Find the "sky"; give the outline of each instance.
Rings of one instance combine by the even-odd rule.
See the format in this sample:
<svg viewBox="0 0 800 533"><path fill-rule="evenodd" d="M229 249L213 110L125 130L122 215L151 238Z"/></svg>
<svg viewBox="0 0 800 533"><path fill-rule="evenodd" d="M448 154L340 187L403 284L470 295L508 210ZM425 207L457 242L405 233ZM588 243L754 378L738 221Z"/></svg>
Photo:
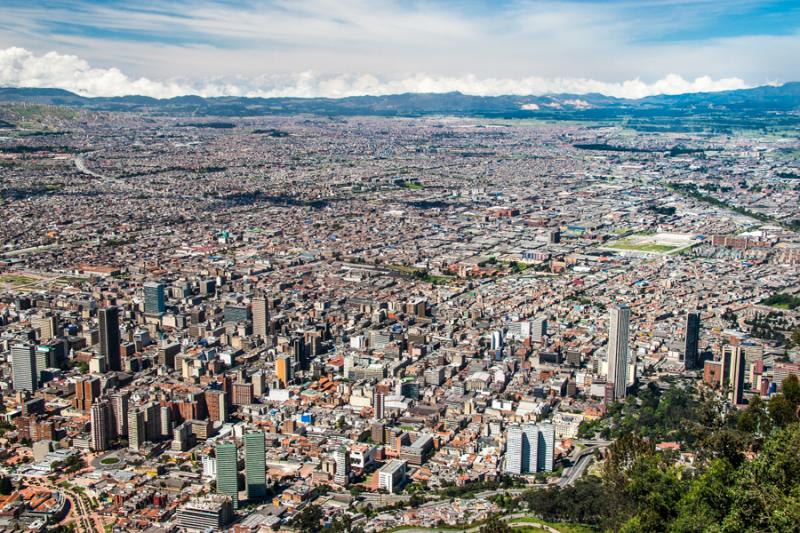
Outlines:
<svg viewBox="0 0 800 533"><path fill-rule="evenodd" d="M800 80L800 0L200 0L138 1L100 0L0 0L0 86L57 87L88 96L144 95L162 98L188 94L207 96L329 96L459 91L474 95L572 93L598 92L612 96L635 98L651 95L735 89Z"/></svg>

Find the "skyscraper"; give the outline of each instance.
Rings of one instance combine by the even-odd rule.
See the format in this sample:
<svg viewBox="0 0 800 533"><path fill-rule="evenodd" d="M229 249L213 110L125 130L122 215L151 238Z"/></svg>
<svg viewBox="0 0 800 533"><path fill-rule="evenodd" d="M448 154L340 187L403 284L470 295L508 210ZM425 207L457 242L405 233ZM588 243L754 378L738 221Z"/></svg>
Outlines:
<svg viewBox="0 0 800 533"><path fill-rule="evenodd" d="M630 308L626 305L610 307L610 315L608 347L608 381L614 384L614 400L619 400L625 397L627 388L627 372L628 364Z"/></svg>
<svg viewBox="0 0 800 533"><path fill-rule="evenodd" d="M700 364L699 357L699 343L700 321L700 314L697 312L691 312L687 314L685 335L684 360L686 370L691 370L699 368Z"/></svg>
<svg viewBox="0 0 800 533"><path fill-rule="evenodd" d="M537 454L537 463L536 470L541 471L552 472L553 468L553 463L555 440L555 427L551 424L539 424L537 428L538 437Z"/></svg>
<svg viewBox="0 0 800 533"><path fill-rule="evenodd" d="M101 395L101 382L99 378L95 376L78 376L75 380L75 398L73 401L73 407L85 413L89 411L94 403Z"/></svg>
<svg viewBox="0 0 800 533"><path fill-rule="evenodd" d="M739 346L735 346L731 353L732 359L730 369L731 374L730 379L731 386L730 391L730 400L735 405L741 405L743 401L744 383L746 363L744 350Z"/></svg>
<svg viewBox="0 0 800 533"><path fill-rule="evenodd" d="M12 369L13 388L18 391L25 390L32 392L38 390L39 382L38 370L36 364L36 352L33 345L25 344L16 344L11 347Z"/></svg>
<svg viewBox="0 0 800 533"><path fill-rule="evenodd" d="M217 473L216 490L218 494L223 494L231 497L234 508L238 508L239 503L238 496L238 466L237 449L235 443L231 442L220 442L215 446L216 455Z"/></svg>
<svg viewBox="0 0 800 533"><path fill-rule="evenodd" d="M524 424L520 426L509 427L507 431L505 472L518 475L540 471L552 471L555 436L555 427L551 424Z"/></svg>
<svg viewBox="0 0 800 533"><path fill-rule="evenodd" d="M292 378L292 367L290 355L283 354L276 359L276 371L277 377L280 382L282 387L287 387Z"/></svg>
<svg viewBox="0 0 800 533"><path fill-rule="evenodd" d="M209 420L217 422L227 422L228 418L228 404L225 392L218 389L210 389L205 391L204 395L209 416Z"/></svg>
<svg viewBox="0 0 800 533"><path fill-rule="evenodd" d="M541 343L543 339L547 334L547 322L546 318L540 317L536 317L531 323L531 341Z"/></svg>
<svg viewBox="0 0 800 533"><path fill-rule="evenodd" d="M128 407L130 398L130 394L125 391L118 391L110 395L110 400L112 412L114 431L117 436L126 436L128 433Z"/></svg>
<svg viewBox="0 0 800 533"><path fill-rule="evenodd" d="M111 371L122 371L120 351L119 310L115 305L104 309L99 310L99 334L100 338L99 349L100 353L105 359L106 368Z"/></svg>
<svg viewBox="0 0 800 533"><path fill-rule="evenodd" d="M165 288L163 284L156 282L147 282L143 284L145 303L145 314L152 315L161 315L166 311L165 302Z"/></svg>
<svg viewBox="0 0 800 533"><path fill-rule="evenodd" d="M266 297L262 294L260 294L253 298L252 305L253 334L261 337L262 339L266 337L268 333L269 313L268 303Z"/></svg>
<svg viewBox="0 0 800 533"><path fill-rule="evenodd" d="M246 484L247 496L248 499L258 499L266 497L266 486L265 443L264 434L260 431L249 432L244 435Z"/></svg>
<svg viewBox="0 0 800 533"><path fill-rule="evenodd" d="M336 465L336 470L334 476L334 482L340 485L345 486L349 483L351 471L351 464L350 451L344 446L339 446L333 454L334 461Z"/></svg>
<svg viewBox="0 0 800 533"><path fill-rule="evenodd" d="M108 449L111 438L111 406L107 400L102 399L97 401L91 406L90 413L91 439L91 448L95 451L104 451Z"/></svg>
<svg viewBox="0 0 800 533"><path fill-rule="evenodd" d="M138 408L130 409L128 416L128 448L134 451L139 451L146 440L146 424L144 411Z"/></svg>
<svg viewBox="0 0 800 533"><path fill-rule="evenodd" d="M373 390L373 415L376 420L380 420L384 418L385 397L383 393Z"/></svg>
<svg viewBox="0 0 800 533"><path fill-rule="evenodd" d="M523 455L525 436L521 426L514 426L507 429L505 464L505 472L518 475L524 473L523 466Z"/></svg>

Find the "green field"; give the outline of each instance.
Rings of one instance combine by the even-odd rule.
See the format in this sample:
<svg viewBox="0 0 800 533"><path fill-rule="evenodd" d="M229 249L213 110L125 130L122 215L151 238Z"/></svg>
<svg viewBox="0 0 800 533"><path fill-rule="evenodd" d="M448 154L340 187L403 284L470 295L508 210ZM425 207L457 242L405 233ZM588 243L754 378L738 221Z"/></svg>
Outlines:
<svg viewBox="0 0 800 533"><path fill-rule="evenodd" d="M113 457L109 457L103 458L100 462L101 464L106 465L112 465L117 464L121 461L116 457L111 456Z"/></svg>
<svg viewBox="0 0 800 533"><path fill-rule="evenodd" d="M679 248L675 246L659 244L649 242L641 243L637 243L630 239L624 239L610 243L605 247L614 249L636 251L660 253L667 253Z"/></svg>
<svg viewBox="0 0 800 533"><path fill-rule="evenodd" d="M0 277L0 283L6 283L14 285L26 285L37 281L36 278L25 276L13 274L2 274Z"/></svg>

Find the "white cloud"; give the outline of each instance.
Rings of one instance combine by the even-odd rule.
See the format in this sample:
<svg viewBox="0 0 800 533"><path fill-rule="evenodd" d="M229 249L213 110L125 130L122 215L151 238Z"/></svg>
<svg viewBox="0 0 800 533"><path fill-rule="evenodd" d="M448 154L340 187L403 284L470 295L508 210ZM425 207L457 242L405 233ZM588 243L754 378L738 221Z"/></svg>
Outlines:
<svg viewBox="0 0 800 533"><path fill-rule="evenodd" d="M519 78L502 78L480 77L470 74L459 76L438 76L419 73L386 79L370 74L349 74L333 75L310 72L282 75L263 75L250 78L216 79L193 81L170 80L164 81L129 77L117 68L96 68L77 56L49 52L39 56L23 48L13 47L0 51L0 86L25 87L58 87L86 96L106 96L139 95L164 98L190 94L205 96L316 97L341 97L361 95L381 95L414 92L440 93L453 91L482 96L509 95L539 95L551 93L570 93L577 94L596 93L625 98L638 98L658 94L673 94L740 89L748 86L739 78L712 79L708 75L689 80L671 73L652 83L647 83L637 78L620 82L608 82L582 78L546 78L534 76Z"/></svg>

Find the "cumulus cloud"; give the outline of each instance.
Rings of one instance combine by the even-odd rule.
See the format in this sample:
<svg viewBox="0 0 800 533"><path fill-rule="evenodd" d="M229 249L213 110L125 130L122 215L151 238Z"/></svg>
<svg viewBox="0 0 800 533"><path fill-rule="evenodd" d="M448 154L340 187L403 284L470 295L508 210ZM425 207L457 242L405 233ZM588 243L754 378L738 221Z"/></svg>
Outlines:
<svg viewBox="0 0 800 533"><path fill-rule="evenodd" d="M248 78L193 80L154 80L143 77L131 78L116 68L96 68L80 57L53 52L37 55L23 48L13 47L0 51L0 87L60 88L86 96L113 96L138 95L167 98L183 95L277 97L338 97L408 93L440 93L456 91L466 94L481 96L512 95L537 95L559 93L585 94L595 93L624 98L640 98L651 95L717 91L747 88L745 82L739 78L714 79L704 76L688 80L679 75L671 74L651 83L639 79L611 82L582 78L549 78L534 76L519 78L480 77L470 74L459 76L441 76L419 73L387 79L371 74L319 74L311 71L284 75L265 75Z"/></svg>

